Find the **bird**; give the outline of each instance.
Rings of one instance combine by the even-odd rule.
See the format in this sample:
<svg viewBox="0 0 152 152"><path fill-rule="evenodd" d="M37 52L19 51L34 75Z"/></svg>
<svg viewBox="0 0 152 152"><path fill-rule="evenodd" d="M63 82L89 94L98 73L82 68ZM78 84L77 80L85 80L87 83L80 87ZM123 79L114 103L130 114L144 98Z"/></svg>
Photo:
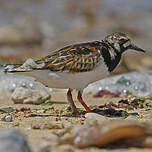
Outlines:
<svg viewBox="0 0 152 152"><path fill-rule="evenodd" d="M24 67L23 64L12 64L14 68L5 68L5 72L17 73L34 77L39 81L51 88L68 89L67 94L67 99L69 103L72 110L73 114L78 115L80 114L77 109L72 96L72 92L74 89L78 91L77 98L79 102L80 102L87 112L93 112L90 108L84 101L82 97L83 91L89 84L102 79L108 76L117 66L121 60L122 54L128 50L135 50L141 52L145 52L145 50L133 44L131 38L125 33L116 32L106 36L103 40L100 40L70 45L54 51L50 52L49 55L42 58L34 61L35 65L33 67L27 68Z"/></svg>

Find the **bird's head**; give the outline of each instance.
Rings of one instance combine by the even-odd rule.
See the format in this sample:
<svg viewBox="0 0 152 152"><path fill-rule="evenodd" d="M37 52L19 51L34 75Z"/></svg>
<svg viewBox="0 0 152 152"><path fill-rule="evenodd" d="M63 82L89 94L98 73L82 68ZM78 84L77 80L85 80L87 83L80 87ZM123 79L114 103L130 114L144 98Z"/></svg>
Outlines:
<svg viewBox="0 0 152 152"><path fill-rule="evenodd" d="M132 43L130 37L129 38L126 34L122 33L114 33L110 35L108 35L105 39L105 41L116 51L122 53L127 50L130 49L142 52L144 52L146 51L137 46Z"/></svg>

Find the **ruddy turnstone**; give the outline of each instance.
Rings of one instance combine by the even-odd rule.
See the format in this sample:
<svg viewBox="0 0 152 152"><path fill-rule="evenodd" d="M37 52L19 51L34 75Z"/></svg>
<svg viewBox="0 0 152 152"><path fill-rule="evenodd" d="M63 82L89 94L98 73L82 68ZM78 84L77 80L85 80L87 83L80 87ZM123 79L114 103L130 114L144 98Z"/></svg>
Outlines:
<svg viewBox="0 0 152 152"><path fill-rule="evenodd" d="M82 93L84 88L88 86L91 83L106 77L109 73L113 71L119 63L123 52L129 49L132 49L138 51L145 52L144 50L138 47L132 43L130 38L126 34L120 33L115 33L110 35L106 36L104 40L90 42L71 45L50 53L51 54L39 60L35 61L31 67L24 66L24 64L14 64L12 68L5 68L5 72L16 72L35 77L39 81L51 88L63 88L63 89L67 88L69 89L67 93L67 99L71 107L74 114L79 114L73 100L71 91L75 88L78 92L77 100L83 105L87 112L91 112L91 110L85 103L82 98Z"/></svg>

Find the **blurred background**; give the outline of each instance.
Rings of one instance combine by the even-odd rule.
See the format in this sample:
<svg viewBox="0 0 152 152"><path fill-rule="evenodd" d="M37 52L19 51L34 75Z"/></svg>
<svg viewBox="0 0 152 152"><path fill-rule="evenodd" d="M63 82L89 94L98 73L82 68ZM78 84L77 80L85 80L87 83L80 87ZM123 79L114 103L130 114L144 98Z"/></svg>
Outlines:
<svg viewBox="0 0 152 152"><path fill-rule="evenodd" d="M38 59L46 55L52 51L74 43L97 40L101 40L108 34L114 32L124 32L128 34L138 46L143 48L148 51L145 55L131 51L124 55L122 64L114 73L118 73L135 70L141 70L145 69L152 70L152 22L152 1L150 0L105 0L0 0L0 64L9 63L22 62L28 58Z"/></svg>

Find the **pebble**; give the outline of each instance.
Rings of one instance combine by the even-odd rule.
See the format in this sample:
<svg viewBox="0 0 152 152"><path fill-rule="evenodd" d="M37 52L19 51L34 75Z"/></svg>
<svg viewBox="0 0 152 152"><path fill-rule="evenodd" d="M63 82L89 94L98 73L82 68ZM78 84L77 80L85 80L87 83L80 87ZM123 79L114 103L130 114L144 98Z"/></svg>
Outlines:
<svg viewBox="0 0 152 152"><path fill-rule="evenodd" d="M76 125L71 129L66 131L64 135L59 136L59 144L67 144L72 145L76 147L83 148L87 148L91 146L95 147L105 147L110 148L108 147L114 146L118 149L124 145L127 147L138 147L151 148L152 146L152 132L151 125L150 121L149 123L132 120L113 119L111 120L106 120L102 121L102 124L95 124L90 126L88 125ZM146 140L146 139L150 141L146 141Z"/></svg>
<svg viewBox="0 0 152 152"><path fill-rule="evenodd" d="M85 123L90 125L95 124L101 124L103 121L107 119L106 117L95 113L86 113L85 115L85 119L86 117Z"/></svg>
<svg viewBox="0 0 152 152"><path fill-rule="evenodd" d="M23 134L22 135L19 131L15 130L7 130L5 131L0 131L0 152L31 152L31 151Z"/></svg>
<svg viewBox="0 0 152 152"><path fill-rule="evenodd" d="M12 107L3 107L5 108L0 108L0 112L5 113L9 113L14 111L14 108Z"/></svg>
<svg viewBox="0 0 152 152"><path fill-rule="evenodd" d="M12 119L12 115L8 114L2 118L2 121L8 122L12 122L13 118Z"/></svg>
<svg viewBox="0 0 152 152"><path fill-rule="evenodd" d="M16 88L11 97L11 98L14 102L15 103L33 104L40 104L46 101L47 99L48 101L51 97L50 93L46 90L33 90L25 88L19 87L20 88Z"/></svg>

